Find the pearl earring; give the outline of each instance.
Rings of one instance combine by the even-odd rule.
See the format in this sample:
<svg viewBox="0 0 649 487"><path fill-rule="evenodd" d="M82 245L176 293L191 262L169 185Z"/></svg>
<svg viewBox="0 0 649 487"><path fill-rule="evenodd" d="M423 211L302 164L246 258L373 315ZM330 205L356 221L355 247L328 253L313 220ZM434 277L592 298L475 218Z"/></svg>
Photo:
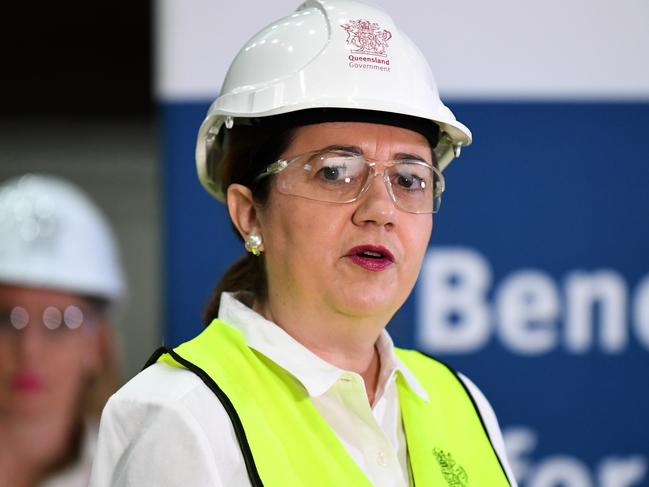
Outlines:
<svg viewBox="0 0 649 487"><path fill-rule="evenodd" d="M254 233L250 233L245 240L245 249L249 252L256 256L260 256L261 252L259 248L262 243L262 239L261 235Z"/></svg>

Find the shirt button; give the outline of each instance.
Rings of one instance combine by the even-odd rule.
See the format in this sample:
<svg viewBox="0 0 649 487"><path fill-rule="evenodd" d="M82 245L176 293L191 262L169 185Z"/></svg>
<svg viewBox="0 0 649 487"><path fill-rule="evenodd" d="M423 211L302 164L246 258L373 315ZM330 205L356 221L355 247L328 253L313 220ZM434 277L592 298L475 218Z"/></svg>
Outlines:
<svg viewBox="0 0 649 487"><path fill-rule="evenodd" d="M386 457L385 459L385 454L381 451L380 450L377 454L376 459L377 464L381 466L386 466L387 464Z"/></svg>

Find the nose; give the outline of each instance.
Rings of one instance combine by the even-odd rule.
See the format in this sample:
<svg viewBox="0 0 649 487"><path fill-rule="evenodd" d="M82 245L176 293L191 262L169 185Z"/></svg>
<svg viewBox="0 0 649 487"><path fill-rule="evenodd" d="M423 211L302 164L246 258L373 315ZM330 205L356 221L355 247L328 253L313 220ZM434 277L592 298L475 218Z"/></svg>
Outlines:
<svg viewBox="0 0 649 487"><path fill-rule="evenodd" d="M371 175L368 188L361 197L354 212L353 219L354 223L358 225L369 223L384 226L393 226L396 221L396 209L383 176L383 173Z"/></svg>
<svg viewBox="0 0 649 487"><path fill-rule="evenodd" d="M16 333L16 352L23 364L28 364L36 362L43 352L44 333L40 330L36 324L30 323L23 329Z"/></svg>

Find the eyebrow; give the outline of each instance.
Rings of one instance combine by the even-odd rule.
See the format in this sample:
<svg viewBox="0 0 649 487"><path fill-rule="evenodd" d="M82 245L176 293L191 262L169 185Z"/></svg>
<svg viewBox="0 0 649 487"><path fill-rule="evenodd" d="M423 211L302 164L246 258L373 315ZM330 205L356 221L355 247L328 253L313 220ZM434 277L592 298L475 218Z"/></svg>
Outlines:
<svg viewBox="0 0 649 487"><path fill-rule="evenodd" d="M432 163L423 157L419 155L415 154L407 153L397 153L394 158L396 160L414 160L418 161L423 162L429 165Z"/></svg>
<svg viewBox="0 0 649 487"><path fill-rule="evenodd" d="M351 145L347 145L334 144L318 149L318 152L337 151L342 151L349 152L360 155L364 155L362 150L359 146Z"/></svg>
<svg viewBox="0 0 649 487"><path fill-rule="evenodd" d="M364 155L363 150L359 146L353 145L347 145L333 144L322 148L318 150L318 152L337 151L343 151L352 153L360 155ZM401 152L394 155L394 160L414 160L418 161L423 162L429 165L432 163L423 157L419 155L410 153L403 153Z"/></svg>

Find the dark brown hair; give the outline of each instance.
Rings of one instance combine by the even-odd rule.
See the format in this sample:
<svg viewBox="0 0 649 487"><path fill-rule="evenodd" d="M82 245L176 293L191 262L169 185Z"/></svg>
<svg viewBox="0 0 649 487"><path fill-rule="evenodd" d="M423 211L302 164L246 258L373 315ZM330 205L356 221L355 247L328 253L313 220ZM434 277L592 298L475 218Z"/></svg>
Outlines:
<svg viewBox="0 0 649 487"><path fill-rule="evenodd" d="M250 188L255 202L260 205L265 205L269 195L271 178L255 179L268 165L278 159L290 144L295 130L282 123L273 123L269 118L268 121L259 122L253 121L252 125L236 125L227 132L228 153L222 162L224 166L223 179L223 187L227 188L230 184L240 184ZM223 275L213 292L203 313L203 323L207 326L217 317L222 293L226 292L243 291L252 293L256 298L265 298L267 291L267 281L263 254L258 257L248 253L236 261ZM232 225L235 234L240 236L236 228Z"/></svg>

